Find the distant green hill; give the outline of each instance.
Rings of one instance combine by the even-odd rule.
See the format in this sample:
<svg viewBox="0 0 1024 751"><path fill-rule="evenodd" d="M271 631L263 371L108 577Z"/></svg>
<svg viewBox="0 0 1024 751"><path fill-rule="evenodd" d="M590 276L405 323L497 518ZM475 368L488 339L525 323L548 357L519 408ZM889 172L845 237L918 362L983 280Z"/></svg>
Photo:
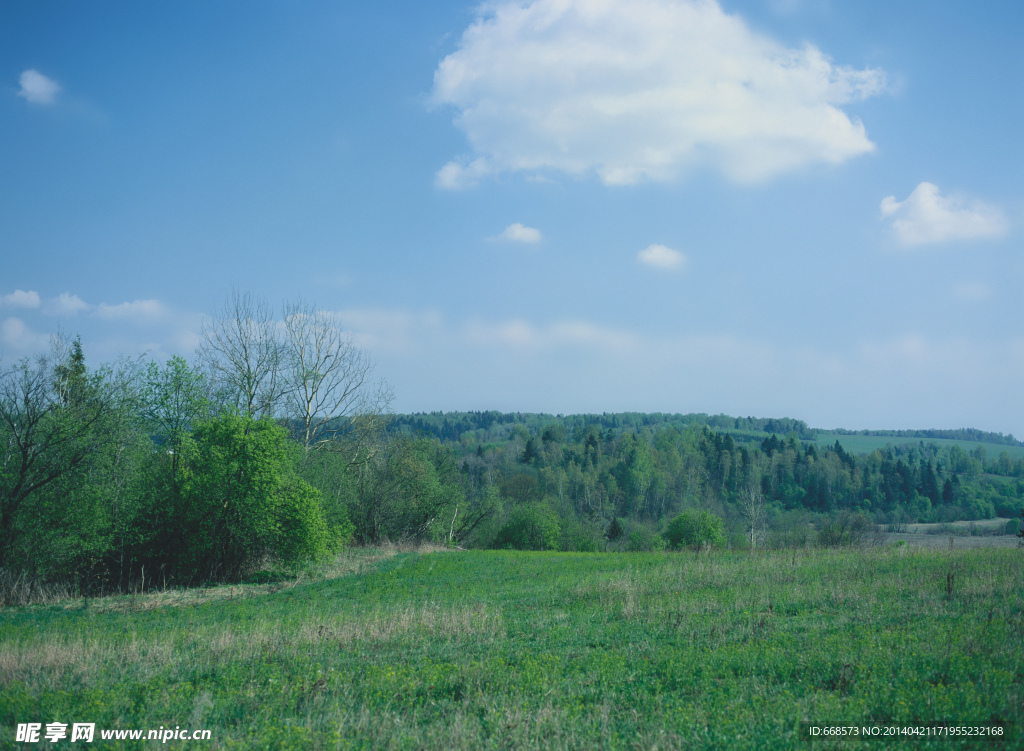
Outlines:
<svg viewBox="0 0 1024 751"><path fill-rule="evenodd" d="M735 417L722 414L692 413L616 413L557 415L544 413L478 411L474 412L437 412L396 415L392 429L458 442L467 432L480 441L493 440L506 435L518 425L533 433L538 433L550 424L561 424L570 434L575 430L583 431L595 425L612 434L671 426L684 430L692 425L707 426L717 431L731 434L740 443L760 442L772 435L784 437L792 433L802 442L831 447L838 440L846 451L856 454L870 453L887 445L898 446L922 442L942 447L957 445L969 452L983 445L988 459L995 459L1005 450L1012 459L1024 458L1024 443L1009 435L972 429L876 430L851 431L839 428L830 430L809 427L804 421L786 417L778 418Z"/></svg>

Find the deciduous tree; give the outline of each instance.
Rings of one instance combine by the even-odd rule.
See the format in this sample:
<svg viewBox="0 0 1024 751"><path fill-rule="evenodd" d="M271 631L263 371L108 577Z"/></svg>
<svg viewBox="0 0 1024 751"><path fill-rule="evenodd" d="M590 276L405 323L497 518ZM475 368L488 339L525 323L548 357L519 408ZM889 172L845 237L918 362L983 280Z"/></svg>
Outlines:
<svg viewBox="0 0 1024 751"><path fill-rule="evenodd" d="M80 341L76 339L71 347L59 334L52 339L50 352L33 361L26 359L0 373L0 528L0 567L6 566L20 539L50 521L37 514L27 514L28 505L52 486L83 474L103 446L102 424L114 407L100 375L90 376L85 367Z"/></svg>
<svg viewBox="0 0 1024 751"><path fill-rule="evenodd" d="M334 315L301 301L285 304L283 318L285 334L282 345L282 358L289 416L297 421L299 439L307 449L332 445L337 448L339 439L346 439L355 450L348 452L351 459L366 458L365 447L379 437L385 425L392 394L387 384L371 382L372 363L364 352L356 346L351 335L340 328Z"/></svg>
<svg viewBox="0 0 1024 751"><path fill-rule="evenodd" d="M202 328L202 340L198 349L198 356L210 375L221 399L235 407L240 414L256 419L276 416L286 395L288 386L282 375L282 349L277 325L270 308L264 300L249 293L240 293L236 291L216 317L204 321Z"/></svg>

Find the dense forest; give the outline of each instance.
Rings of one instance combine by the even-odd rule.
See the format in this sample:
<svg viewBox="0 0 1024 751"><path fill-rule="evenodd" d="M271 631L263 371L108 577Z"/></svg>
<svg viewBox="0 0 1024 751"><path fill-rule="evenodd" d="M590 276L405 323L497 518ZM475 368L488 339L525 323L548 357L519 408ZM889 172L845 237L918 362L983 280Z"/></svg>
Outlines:
<svg viewBox="0 0 1024 751"><path fill-rule="evenodd" d="M739 547L854 544L882 524L893 530L910 522L1017 517L1024 506L1024 458L934 440L951 438L1019 448L1013 438L970 431L893 432L885 448L855 456L840 444L818 445L815 430L794 419L631 413L563 416L486 412L391 415L389 387L373 380L371 364L329 316L303 304L286 305L279 318L261 301L238 295L209 323L193 362L176 356L163 363L139 359L91 369L80 341L55 335L49 354L0 366L0 586L66 586L82 593L245 579L269 570L295 570L351 544L427 541L450 546L577 550L645 550L703 542Z"/></svg>
<svg viewBox="0 0 1024 751"><path fill-rule="evenodd" d="M1016 440L972 430L891 432L896 440L879 450L855 456L838 442L820 447L815 441L816 432L800 420L630 413L560 416L514 413L478 412L396 415L389 430L434 438L455 455L467 494L479 496L496 493L502 507L498 519L524 504L537 504L555 511L563 527L561 548L603 549L608 545L656 546L669 520L685 509L708 509L724 521L728 543L735 546L808 544L827 528L834 537L875 524L896 530L911 522L944 522L1018 516L1024 504L1024 458L1014 458L1005 450L991 457L984 446L937 445L933 439L944 438L1020 447ZM609 530L630 530L625 539L609 539ZM478 544L494 544L483 536Z"/></svg>

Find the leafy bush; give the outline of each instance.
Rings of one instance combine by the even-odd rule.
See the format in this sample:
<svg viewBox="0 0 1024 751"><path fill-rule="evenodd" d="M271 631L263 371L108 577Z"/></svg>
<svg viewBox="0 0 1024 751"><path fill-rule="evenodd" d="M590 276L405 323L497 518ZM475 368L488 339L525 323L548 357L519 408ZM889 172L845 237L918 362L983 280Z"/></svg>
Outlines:
<svg viewBox="0 0 1024 751"><path fill-rule="evenodd" d="M605 549L605 540L600 524L596 524L587 519L578 519L571 509L567 512L560 513L561 541L561 547L562 551L597 552Z"/></svg>
<svg viewBox="0 0 1024 751"><path fill-rule="evenodd" d="M1024 499L1020 498L1010 498L1002 497L994 504L995 508L996 516L1001 517L1017 517L1024 508Z"/></svg>
<svg viewBox="0 0 1024 751"><path fill-rule="evenodd" d="M627 545L627 550L631 552L647 552L664 550L665 546L665 542L662 537L644 526L639 526L629 534Z"/></svg>
<svg viewBox="0 0 1024 751"><path fill-rule="evenodd" d="M818 544L822 547L834 547L857 546L871 542L877 530L877 526L864 514L845 511L837 515L835 519L825 524L819 529Z"/></svg>
<svg viewBox="0 0 1024 751"><path fill-rule="evenodd" d="M537 502L518 506L511 512L508 519L499 532L491 547L501 549L534 550L558 550L561 537L561 531L558 516L550 507L543 503Z"/></svg>
<svg viewBox="0 0 1024 751"><path fill-rule="evenodd" d="M724 523L722 519L705 510L687 510L676 517L669 523L664 536L670 548L677 549L684 547L696 547L708 545L719 546L724 545Z"/></svg>
<svg viewBox="0 0 1024 751"><path fill-rule="evenodd" d="M331 549L331 537L322 512L319 492L295 474L295 460L285 430L268 419L257 421L234 412L198 424L193 435L194 449L186 460L185 481L176 520L184 549L176 563L182 576L236 579L253 571L266 556L288 563L321 558Z"/></svg>

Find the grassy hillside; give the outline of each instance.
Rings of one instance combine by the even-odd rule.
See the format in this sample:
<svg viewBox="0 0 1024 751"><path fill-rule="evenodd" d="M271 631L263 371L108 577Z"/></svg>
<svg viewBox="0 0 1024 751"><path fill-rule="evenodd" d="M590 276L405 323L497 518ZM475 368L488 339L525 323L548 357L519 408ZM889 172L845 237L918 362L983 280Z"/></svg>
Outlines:
<svg viewBox="0 0 1024 751"><path fill-rule="evenodd" d="M290 586L275 592L222 587L217 598L172 600L160 594L0 610L0 745L11 745L15 722L95 722L99 728L210 728L209 748L730 748L806 748L798 732L800 722L880 725L1017 723L1004 747L1018 747L1024 723L1024 559L1018 550L922 551L891 547L862 551L793 550L766 553L590 554L467 552L398 555L352 574ZM960 747L960 741L932 740L915 747Z"/></svg>

